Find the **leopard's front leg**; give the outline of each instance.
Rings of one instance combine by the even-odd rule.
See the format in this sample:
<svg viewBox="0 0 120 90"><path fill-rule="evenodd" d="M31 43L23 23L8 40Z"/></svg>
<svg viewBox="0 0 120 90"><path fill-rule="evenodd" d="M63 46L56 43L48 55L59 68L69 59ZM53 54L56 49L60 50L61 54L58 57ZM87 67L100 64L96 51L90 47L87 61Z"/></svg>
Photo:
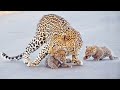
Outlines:
<svg viewBox="0 0 120 90"><path fill-rule="evenodd" d="M76 65L83 65L83 62L80 60L78 60L77 55L72 55L72 62Z"/></svg>

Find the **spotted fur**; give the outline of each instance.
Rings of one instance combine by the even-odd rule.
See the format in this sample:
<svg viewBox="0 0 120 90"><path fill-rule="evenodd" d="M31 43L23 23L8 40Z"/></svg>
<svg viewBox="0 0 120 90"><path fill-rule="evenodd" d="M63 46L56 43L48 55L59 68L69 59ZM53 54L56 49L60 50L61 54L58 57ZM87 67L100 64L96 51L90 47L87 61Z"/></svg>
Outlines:
<svg viewBox="0 0 120 90"><path fill-rule="evenodd" d="M61 50L65 50L66 51L66 55L62 55L65 56L61 59L64 60L61 62L65 62L66 60L66 56L71 55L72 55L72 62L76 64L77 65L83 65L83 62L80 60L78 60L78 53L82 45L80 35L77 31L71 30L66 30L66 32L62 34L55 34L51 39L49 46L48 54L55 55L53 54L57 52L58 53L57 51ZM29 63L29 66L35 66L39 64L37 63L36 65L36 62L38 62L42 59L38 58L40 59L36 60L31 63ZM41 56L40 54L39 56Z"/></svg>
<svg viewBox="0 0 120 90"><path fill-rule="evenodd" d="M91 46L87 46L86 48L85 55L83 59L85 60L91 57L91 56L95 59L93 60L98 60L96 61L100 60L105 59L103 58L109 57L110 61L111 60L118 58L119 57L114 57L111 52L111 50L104 46L105 47Z"/></svg>
<svg viewBox="0 0 120 90"><path fill-rule="evenodd" d="M78 63L77 54L78 56L78 51L81 47L83 43L83 41L82 41L80 33L75 30L75 29L71 27L69 23L63 18L60 16L53 14L47 14L49 15L44 15L39 22L37 26L37 30L35 35L31 42L28 45L23 53L19 55L13 57L9 57L8 55L3 52L1 55L7 59L12 60L16 60L16 59L18 60L24 58L23 61L23 62L27 64L27 66L37 66L41 61L41 60L47 56L49 52L51 45L55 45L54 44L58 46L59 47L61 47L62 43L61 45L60 41L56 41L56 38L58 38L58 36L64 36L64 39L68 42L63 43L65 48L69 51L75 52L70 54L72 54L72 59L73 61ZM44 44L46 44L44 48L42 49L37 58L33 61L31 61L30 56L31 52L32 53L41 47ZM74 46L71 48L69 47Z"/></svg>

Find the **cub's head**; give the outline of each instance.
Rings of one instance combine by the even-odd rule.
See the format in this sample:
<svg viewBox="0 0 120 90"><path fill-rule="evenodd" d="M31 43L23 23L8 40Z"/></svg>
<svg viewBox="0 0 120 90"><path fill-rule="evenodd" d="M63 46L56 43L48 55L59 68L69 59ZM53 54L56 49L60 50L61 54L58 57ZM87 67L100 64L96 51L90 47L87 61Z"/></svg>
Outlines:
<svg viewBox="0 0 120 90"><path fill-rule="evenodd" d="M86 48L85 55L83 59L85 60L89 58L93 55L95 55L97 50L96 46L86 46Z"/></svg>
<svg viewBox="0 0 120 90"><path fill-rule="evenodd" d="M65 62L63 61L67 59L65 59L66 55L66 51L64 50L59 50L55 52L55 54L54 52L52 56L56 59L60 61Z"/></svg>

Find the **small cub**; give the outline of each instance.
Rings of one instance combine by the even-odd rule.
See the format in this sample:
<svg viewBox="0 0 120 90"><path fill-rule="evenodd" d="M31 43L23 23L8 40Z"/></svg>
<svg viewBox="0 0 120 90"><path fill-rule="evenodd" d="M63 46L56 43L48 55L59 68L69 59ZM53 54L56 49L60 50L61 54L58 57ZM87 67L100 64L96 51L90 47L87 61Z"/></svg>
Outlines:
<svg viewBox="0 0 120 90"><path fill-rule="evenodd" d="M51 55L50 53L48 57L48 59L47 57L45 64L46 62L46 66L52 68L52 69L56 69L60 67L66 68L71 67L73 67L65 63L67 62L63 60L67 60L64 58L66 55L66 54L65 50L59 50L57 51Z"/></svg>
<svg viewBox="0 0 120 90"><path fill-rule="evenodd" d="M114 57L111 52L111 50L104 46L105 47L91 46L86 46L85 57L84 55L83 59L86 60L92 56L94 59L95 60L99 61L100 60L101 60L106 57L109 57L111 61L112 60L117 58L118 60L118 57Z"/></svg>

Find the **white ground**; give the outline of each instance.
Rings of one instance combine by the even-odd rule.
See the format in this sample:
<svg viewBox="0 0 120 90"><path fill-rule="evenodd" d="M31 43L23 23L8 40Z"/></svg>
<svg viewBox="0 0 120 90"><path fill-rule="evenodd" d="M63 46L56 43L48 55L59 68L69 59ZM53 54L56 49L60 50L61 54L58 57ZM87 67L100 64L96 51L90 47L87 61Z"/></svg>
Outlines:
<svg viewBox="0 0 120 90"><path fill-rule="evenodd" d="M120 57L120 42L119 38L120 34L120 12L110 12L106 11L102 12L92 11L87 12L85 11L81 12L75 11L71 12L65 11L61 11L55 12L49 11L43 12L45 11L38 12L33 11L29 12L23 12L9 15L1 16L0 17L0 52L5 52L9 55L12 56L17 55L23 52L25 49L27 45L31 40L36 30L37 25L38 21L42 18L43 15L53 13L51 14L56 14L61 16L65 18L75 29L80 31L84 44L80 52L79 56L80 60L83 60L84 53L86 44L87 45L92 45L107 46L112 50L114 55ZM90 60L91 61L83 61L85 65L81 66L76 66L72 68L48 69L50 68L45 67L44 63L44 59L39 66L40 67L28 67L24 64L23 64L22 60L18 61L13 61L11 62L7 60L0 58L0 78L3 79L31 79L120 79L120 60L115 60L111 61L107 58L104 60L99 62ZM32 59L36 58L37 54L38 54L39 50L32 54L31 55Z"/></svg>

